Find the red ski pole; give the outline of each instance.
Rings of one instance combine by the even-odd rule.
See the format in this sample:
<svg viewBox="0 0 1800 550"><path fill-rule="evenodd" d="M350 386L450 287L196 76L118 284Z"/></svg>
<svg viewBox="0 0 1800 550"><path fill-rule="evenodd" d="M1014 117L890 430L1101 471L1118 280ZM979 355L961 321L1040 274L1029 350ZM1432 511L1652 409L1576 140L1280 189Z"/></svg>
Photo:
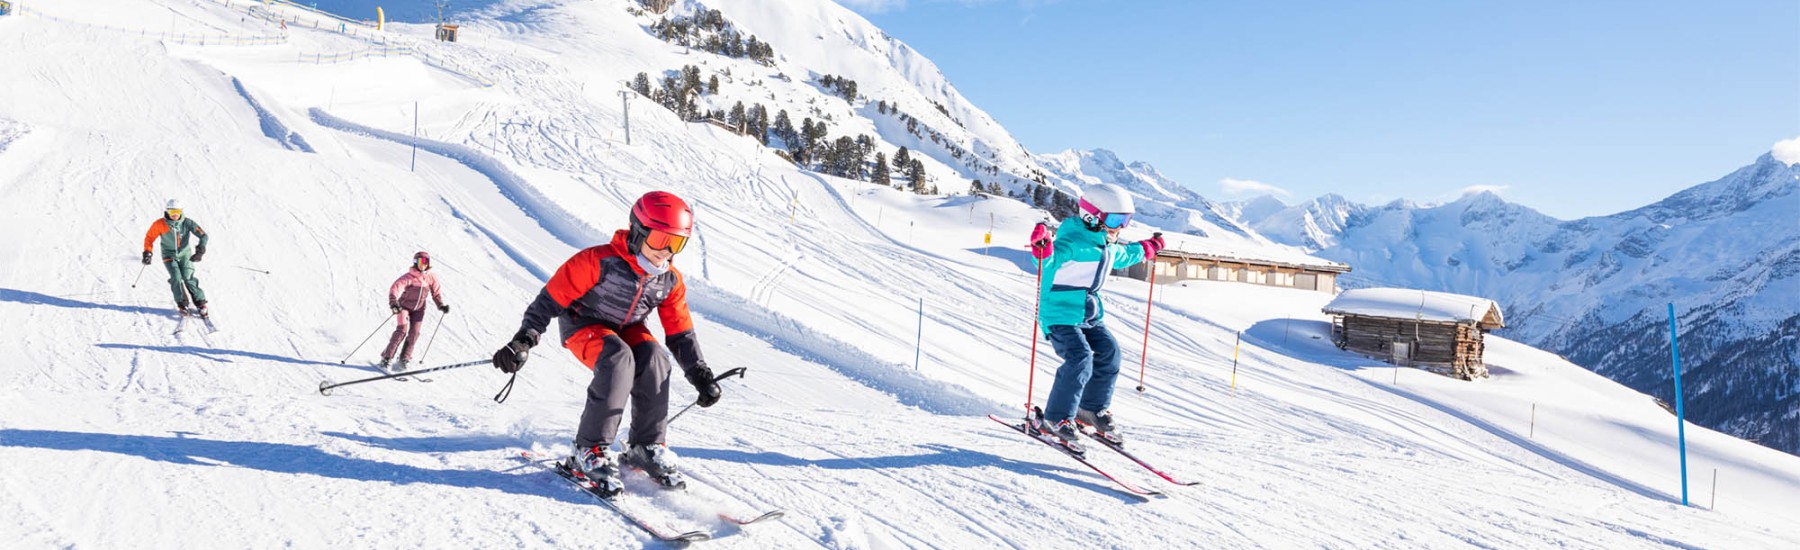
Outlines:
<svg viewBox="0 0 1800 550"><path fill-rule="evenodd" d="M1135 390L1141 394L1145 391L1144 381L1147 362L1147 349L1150 330L1151 307L1153 303L1155 292L1154 280L1157 266L1153 256L1150 261L1148 281L1150 289L1146 305L1146 318L1144 326L1144 337L1143 348L1141 352L1140 380Z"/></svg>
<svg viewBox="0 0 1800 550"><path fill-rule="evenodd" d="M1035 290L1033 325L1029 368L1027 400L1025 406L1027 419L1031 417L1033 406L1032 402L1035 377L1035 364L1036 348L1039 330L1039 316L1041 305L1041 284L1043 264L1043 258L1037 258L1038 272L1036 276L1037 286Z"/></svg>

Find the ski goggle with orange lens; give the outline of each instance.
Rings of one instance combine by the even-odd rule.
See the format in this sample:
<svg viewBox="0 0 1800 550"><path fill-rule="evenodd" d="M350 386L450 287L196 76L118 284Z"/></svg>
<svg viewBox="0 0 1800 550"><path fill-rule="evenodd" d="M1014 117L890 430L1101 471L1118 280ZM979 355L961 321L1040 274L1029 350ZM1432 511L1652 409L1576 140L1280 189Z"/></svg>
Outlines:
<svg viewBox="0 0 1800 550"><path fill-rule="evenodd" d="M673 253L681 253L690 238L656 229L651 229L644 242L644 246L654 250L667 250Z"/></svg>
<svg viewBox="0 0 1800 550"><path fill-rule="evenodd" d="M172 208L165 211L167 216L172 218L181 216L183 213L182 209L178 208Z"/></svg>

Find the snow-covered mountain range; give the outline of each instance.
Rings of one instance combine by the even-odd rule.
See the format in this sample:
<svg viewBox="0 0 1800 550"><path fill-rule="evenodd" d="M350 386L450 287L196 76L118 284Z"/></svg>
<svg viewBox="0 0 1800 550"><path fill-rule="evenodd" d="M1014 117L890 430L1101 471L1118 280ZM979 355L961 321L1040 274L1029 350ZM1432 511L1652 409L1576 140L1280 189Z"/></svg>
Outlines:
<svg viewBox="0 0 1800 550"><path fill-rule="evenodd" d="M1501 333L1558 353L1601 374L1667 401L1673 399L1666 305L1673 302L1678 319L1689 419L1792 453L1800 453L1800 340L1800 212L1800 170L1765 153L1750 165L1647 206L1613 215L1562 222L1488 193L1472 194L1447 204L1422 206L1400 201L1378 207L1360 206L1333 195L1276 211L1244 207L1240 219L1265 236L1353 266L1346 285L1395 286L1464 293L1496 299L1506 307L1510 326Z"/></svg>
<svg viewBox="0 0 1800 550"><path fill-rule="evenodd" d="M1062 152L1039 155L1034 158L1057 180L1074 189L1104 183L1119 185L1134 194L1138 208L1138 218L1169 230L1200 236L1267 243L1198 193L1170 179L1151 165L1140 161L1127 164L1110 151L1103 149L1067 150Z"/></svg>

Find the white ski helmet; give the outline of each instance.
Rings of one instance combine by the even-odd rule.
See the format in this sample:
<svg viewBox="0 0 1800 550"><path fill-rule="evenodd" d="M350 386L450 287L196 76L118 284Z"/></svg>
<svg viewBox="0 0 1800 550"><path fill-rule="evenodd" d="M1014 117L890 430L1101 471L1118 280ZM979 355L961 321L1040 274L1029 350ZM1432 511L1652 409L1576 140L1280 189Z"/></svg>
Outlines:
<svg viewBox="0 0 1800 550"><path fill-rule="evenodd" d="M1078 204L1080 217L1089 228L1097 230L1108 228L1122 228L1128 225L1131 216L1135 211L1133 198L1126 190L1114 184L1099 184L1085 188Z"/></svg>
<svg viewBox="0 0 1800 550"><path fill-rule="evenodd" d="M178 200L172 198L167 200L165 210L179 210L182 208Z"/></svg>

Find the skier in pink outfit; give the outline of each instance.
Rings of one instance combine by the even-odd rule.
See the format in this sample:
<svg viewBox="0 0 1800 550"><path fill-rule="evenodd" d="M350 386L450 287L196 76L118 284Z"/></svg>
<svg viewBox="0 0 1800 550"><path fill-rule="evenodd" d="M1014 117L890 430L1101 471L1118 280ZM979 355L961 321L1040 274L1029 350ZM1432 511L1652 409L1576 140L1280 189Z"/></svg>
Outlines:
<svg viewBox="0 0 1800 550"><path fill-rule="evenodd" d="M390 308L396 316L397 327L381 357L381 369L387 370L398 349L400 360L391 372L403 372L409 362L426 313L427 293L442 313L448 313L449 309L441 294L441 287L435 275L430 272L431 266L429 254L422 251L415 254L413 263L407 272L397 279L390 288L388 295Z"/></svg>

